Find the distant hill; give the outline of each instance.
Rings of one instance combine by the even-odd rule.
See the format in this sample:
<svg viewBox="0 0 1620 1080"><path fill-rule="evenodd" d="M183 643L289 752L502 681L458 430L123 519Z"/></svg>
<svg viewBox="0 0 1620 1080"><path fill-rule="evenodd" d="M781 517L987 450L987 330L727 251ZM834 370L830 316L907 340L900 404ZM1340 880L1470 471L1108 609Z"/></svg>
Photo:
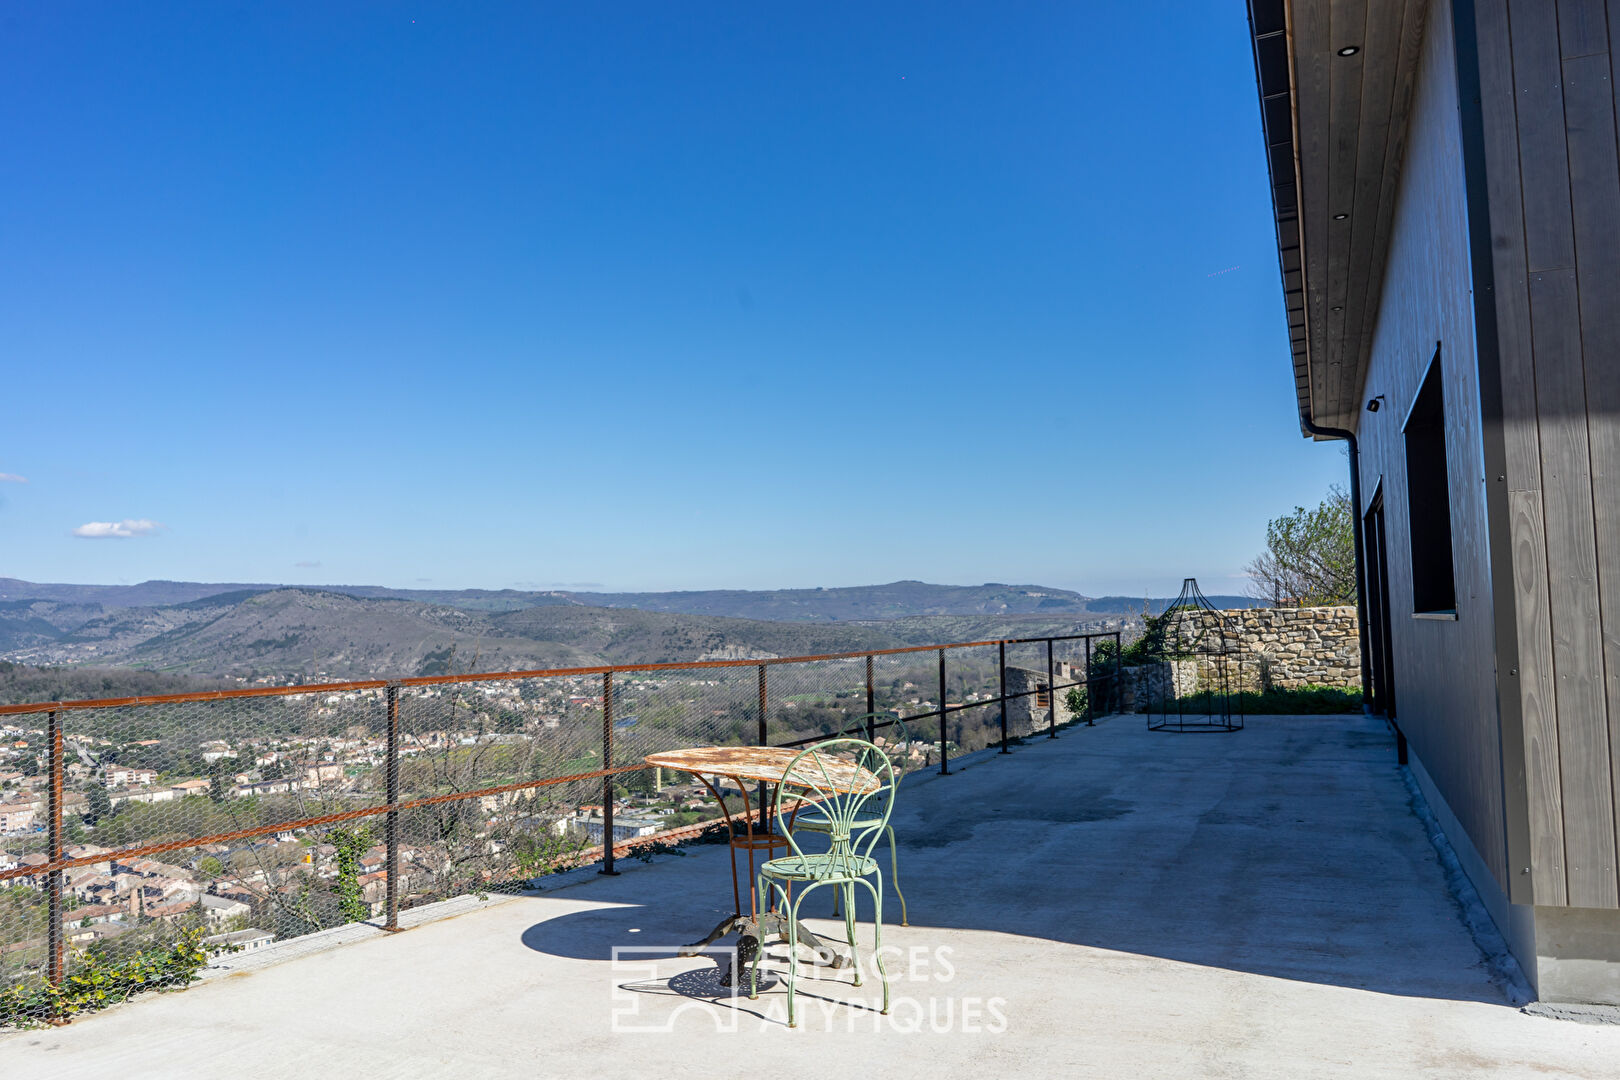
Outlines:
<svg viewBox="0 0 1620 1080"><path fill-rule="evenodd" d="M1177 597L1144 598L1113 595L1093 598L1090 602L1094 610L1114 612L1125 611L1140 615L1145 604L1149 614L1161 614ZM1266 601L1247 596L1227 594L1213 594L1206 597L1216 609L1254 608L1270 606Z"/></svg>
<svg viewBox="0 0 1620 1080"><path fill-rule="evenodd" d="M355 585L297 586L258 584L151 581L129 586L45 584L0 577L0 603L34 600L115 608L163 606L296 588L368 599L395 599L473 611L506 612L542 607L588 606L786 622L876 621L924 616L1105 615L1161 611L1172 598L1148 598L1116 595L1095 597L1049 586L989 583L975 586L940 585L908 580L879 585L804 589L602 593L561 590L417 590ZM1220 607L1259 607L1261 602L1244 596L1218 595L1209 598Z"/></svg>
<svg viewBox="0 0 1620 1080"><path fill-rule="evenodd" d="M521 610L535 607L577 605L782 621L830 621L875 620L920 615L1020 614L1040 612L1084 612L1090 610L1088 598L1067 590L1030 585L949 586L902 580L886 585L784 590L726 590L638 593L496 590L408 590L371 586L337 585L313 587L316 591L343 594L366 599L395 599L492 612ZM98 604L110 608L171 605L229 594L264 593L298 586L200 583L152 581L130 586L42 584L0 577L0 601L43 600L76 604Z"/></svg>
<svg viewBox="0 0 1620 1080"><path fill-rule="evenodd" d="M299 588L258 585L149 582L133 586L44 585L0 578L0 658L36 665L117 666L214 677L316 680L628 663L679 662L718 657L789 656L961 641L1121 630L1129 639L1139 632L1143 605L1156 614L1169 602L1165 598L1088 597L1069 591L1029 585L942 586L912 581L851 588L610 594L471 590L391 590L378 587ZM1247 598L1217 595L1212 602L1227 606L1251 606ZM164 602L134 603L142 597L168 597Z"/></svg>
<svg viewBox="0 0 1620 1080"><path fill-rule="evenodd" d="M477 611L400 599L359 597L325 590L282 589L265 592L235 592L167 606L121 607L25 600L0 603L0 655L35 665L91 664L124 666L196 675L311 679L404 676L621 663L690 661L711 657L775 656L892 647L903 642L881 630L853 624L824 626L567 605L543 605L507 612Z"/></svg>
<svg viewBox="0 0 1620 1080"><path fill-rule="evenodd" d="M1076 592L1043 586L991 584L975 586L938 585L906 580L883 585L785 590L725 590L649 593L571 593L571 598L601 606L785 621L825 621L878 620L927 615L995 615L1089 611L1090 599Z"/></svg>
<svg viewBox="0 0 1620 1080"><path fill-rule="evenodd" d="M489 622L501 632L533 639L567 641L611 663L676 662L726 655L808 655L895 647L904 643L881 626L819 625L614 608L547 606L495 616Z"/></svg>
<svg viewBox="0 0 1620 1080"><path fill-rule="evenodd" d="M20 600L49 600L73 604L98 604L107 607L159 606L186 602L226 593L268 591L282 587L274 584L203 583L162 581L149 581L134 585L93 585L37 583L0 577L0 602Z"/></svg>
<svg viewBox="0 0 1620 1080"><path fill-rule="evenodd" d="M1052 616L1033 614L1002 616L916 616L868 624L908 644L915 645L1015 638L1027 638L1121 631L1126 641L1133 640L1141 631L1140 609L1139 605L1136 613L1106 613Z"/></svg>

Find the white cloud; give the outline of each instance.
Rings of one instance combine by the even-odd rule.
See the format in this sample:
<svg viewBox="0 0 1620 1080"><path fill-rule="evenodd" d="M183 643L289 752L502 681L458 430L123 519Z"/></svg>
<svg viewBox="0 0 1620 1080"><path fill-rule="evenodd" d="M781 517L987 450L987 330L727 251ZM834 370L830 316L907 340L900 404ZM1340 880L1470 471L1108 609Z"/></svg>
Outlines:
<svg viewBox="0 0 1620 1080"><path fill-rule="evenodd" d="M23 484L27 484L29 482L25 477L15 474L0 472L0 482L7 482Z"/></svg>
<svg viewBox="0 0 1620 1080"><path fill-rule="evenodd" d="M72 535L82 538L98 539L103 538L128 538L151 534L163 528L160 524L146 519L125 519L118 522L89 522L72 530Z"/></svg>

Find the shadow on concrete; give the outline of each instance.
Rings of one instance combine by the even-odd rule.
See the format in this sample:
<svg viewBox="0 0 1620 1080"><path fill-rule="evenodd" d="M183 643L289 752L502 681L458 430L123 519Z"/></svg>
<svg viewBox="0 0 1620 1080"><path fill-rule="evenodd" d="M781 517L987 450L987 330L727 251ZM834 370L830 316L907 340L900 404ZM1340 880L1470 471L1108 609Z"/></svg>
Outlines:
<svg viewBox="0 0 1620 1080"><path fill-rule="evenodd" d="M1251 717L1246 731L1217 737L1147 732L1137 717L1119 717L1053 740L1032 740L1009 755L980 757L952 776L909 776L894 819L901 846L900 872L912 915L906 943L926 942L929 927L990 931L1282 978L1432 998L1507 1003L1461 921L1431 845L1413 814L1382 723L1365 717ZM560 914L531 925L521 936L526 947L553 955L607 961L615 944L682 944L702 938L729 906L730 885L723 847L704 857L666 860L619 877L587 879L535 901L599 901L620 906ZM885 901L887 930L898 918L892 887ZM831 915L811 900L813 919Z"/></svg>

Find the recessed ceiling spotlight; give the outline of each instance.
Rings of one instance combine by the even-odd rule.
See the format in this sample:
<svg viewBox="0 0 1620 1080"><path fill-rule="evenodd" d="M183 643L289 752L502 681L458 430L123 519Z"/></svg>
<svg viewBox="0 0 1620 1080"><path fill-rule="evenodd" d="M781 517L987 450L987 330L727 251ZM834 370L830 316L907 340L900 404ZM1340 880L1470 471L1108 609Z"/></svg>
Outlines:
<svg viewBox="0 0 1620 1080"><path fill-rule="evenodd" d="M1348 215L1347 213L1340 213L1333 215L1333 220L1343 220L1347 219Z"/></svg>
<svg viewBox="0 0 1620 1080"><path fill-rule="evenodd" d="M1360 50L1359 46L1350 45L1341 48L1337 51L1337 55L1344 57L1349 57L1357 54Z"/></svg>
<svg viewBox="0 0 1620 1080"><path fill-rule="evenodd" d="M1343 310L1343 306L1332 306L1331 311L1335 312L1339 312Z"/></svg>

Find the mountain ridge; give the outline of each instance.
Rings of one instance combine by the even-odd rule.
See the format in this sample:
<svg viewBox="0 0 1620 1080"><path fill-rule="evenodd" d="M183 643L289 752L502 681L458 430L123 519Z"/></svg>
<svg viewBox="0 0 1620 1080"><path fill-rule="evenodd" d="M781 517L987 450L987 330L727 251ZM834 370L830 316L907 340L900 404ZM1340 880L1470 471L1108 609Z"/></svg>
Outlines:
<svg viewBox="0 0 1620 1080"><path fill-rule="evenodd" d="M909 579L874 585L764 590L690 590L643 592L591 592L564 590L405 589L360 585L306 585L148 581L133 585L83 585L33 582L0 577L0 604L22 600L51 600L59 603L98 604L108 608L152 607L219 602L219 597L295 589L342 594L365 599L398 599L478 611L502 612L541 607L575 606L630 609L787 622L877 621L935 615L984 616L1139 613L1145 605L1152 614L1174 598L1095 597L1055 587L1026 584L939 585ZM1259 602L1243 596L1220 595L1209 598L1219 606L1253 606Z"/></svg>

